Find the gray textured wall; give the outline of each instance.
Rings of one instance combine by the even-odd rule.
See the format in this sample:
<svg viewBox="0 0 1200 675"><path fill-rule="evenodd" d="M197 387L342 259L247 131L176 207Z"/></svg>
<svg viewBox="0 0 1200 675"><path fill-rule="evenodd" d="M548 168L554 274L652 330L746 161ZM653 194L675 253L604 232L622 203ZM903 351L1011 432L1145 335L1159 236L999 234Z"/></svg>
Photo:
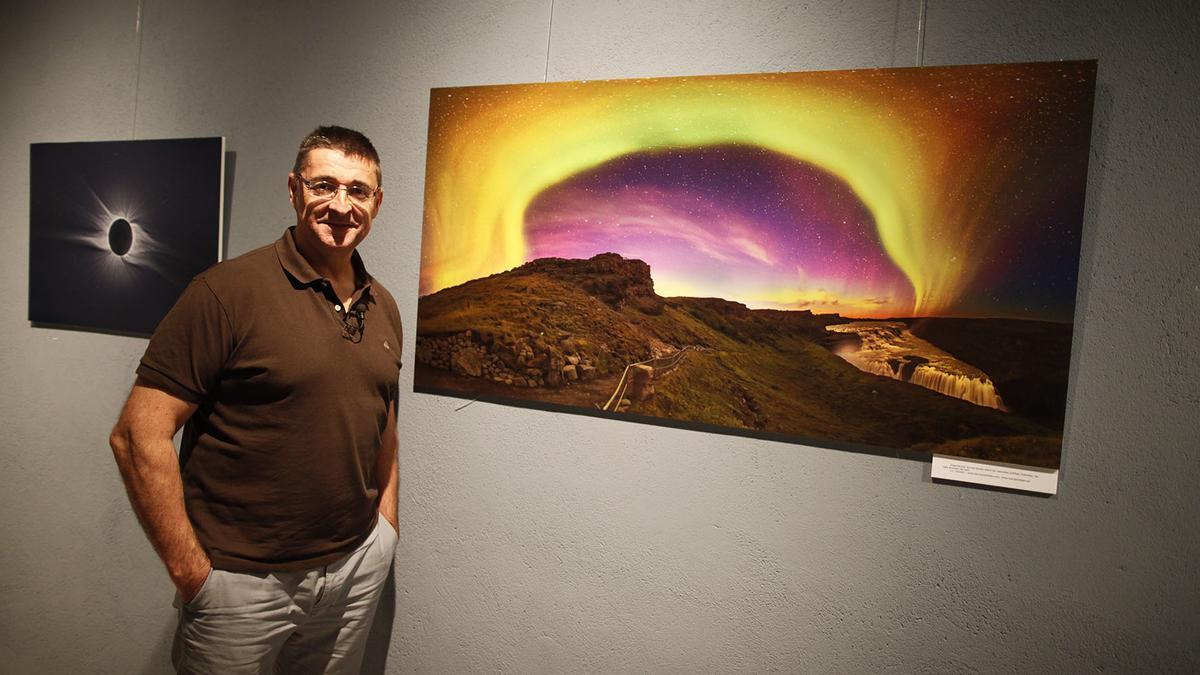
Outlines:
<svg viewBox="0 0 1200 675"><path fill-rule="evenodd" d="M1189 670L1200 668L1200 545L1197 540L1200 409L1200 235L1197 231L1200 28L1188 2L928 2L925 64L1088 58L1101 60L1061 496L1047 499L930 483L926 463L508 408L410 393L401 399L401 531L394 587L371 658L371 669L432 672L717 671L773 669L814 672ZM427 99L430 86L593 78L914 65L919 0L835 2L664 0L638 2L555 0L530 0L311 3L146 1L138 33L138 0L6 1L0 35L0 202L8 207L0 233L0 429L0 672L164 672L172 621L170 586L128 507L105 441L145 343L140 339L34 328L27 323L28 149L30 142L222 135L236 156L228 246L233 255L270 241L290 222L284 179L296 141L316 123L335 121L367 130L385 158L387 202L364 253L397 298L410 327L415 320Z"/></svg>

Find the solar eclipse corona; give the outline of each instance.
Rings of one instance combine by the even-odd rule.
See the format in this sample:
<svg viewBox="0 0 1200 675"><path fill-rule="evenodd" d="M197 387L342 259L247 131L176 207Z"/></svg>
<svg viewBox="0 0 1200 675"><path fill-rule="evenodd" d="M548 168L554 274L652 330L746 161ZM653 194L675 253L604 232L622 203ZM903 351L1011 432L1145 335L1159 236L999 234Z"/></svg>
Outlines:
<svg viewBox="0 0 1200 675"><path fill-rule="evenodd" d="M1061 453L1096 69L1095 61L1058 62L547 83L433 89L431 94L417 337L416 391L871 452L950 455L1057 469Z"/></svg>
<svg viewBox="0 0 1200 675"><path fill-rule="evenodd" d="M144 335L150 335L192 277L218 261L221 248L224 140L209 138L32 144L31 148L30 259L29 321L40 324Z"/></svg>

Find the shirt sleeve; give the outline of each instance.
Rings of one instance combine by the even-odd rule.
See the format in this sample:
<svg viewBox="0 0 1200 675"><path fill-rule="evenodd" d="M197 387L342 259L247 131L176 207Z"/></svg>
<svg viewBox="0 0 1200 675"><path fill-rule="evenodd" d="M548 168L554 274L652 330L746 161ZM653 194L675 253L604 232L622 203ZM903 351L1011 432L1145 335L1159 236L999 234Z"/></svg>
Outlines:
<svg viewBox="0 0 1200 675"><path fill-rule="evenodd" d="M378 299L390 325L392 335L395 343L394 347L390 347L394 352L398 373L402 368L403 344L404 340L402 320L398 307L390 293L381 292ZM389 385L389 406L398 414L399 394L399 377Z"/></svg>
<svg viewBox="0 0 1200 675"><path fill-rule="evenodd" d="M173 307L158 325L136 371L139 378L151 385L190 403L200 404L216 389L222 371L233 349L233 334L225 308L204 279L198 276L189 284Z"/></svg>

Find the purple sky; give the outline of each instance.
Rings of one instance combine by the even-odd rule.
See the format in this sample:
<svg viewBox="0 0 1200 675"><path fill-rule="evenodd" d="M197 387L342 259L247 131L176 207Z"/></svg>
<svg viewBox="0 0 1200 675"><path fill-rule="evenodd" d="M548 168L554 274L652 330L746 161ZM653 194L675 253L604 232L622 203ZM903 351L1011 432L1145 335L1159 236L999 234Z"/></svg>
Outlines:
<svg viewBox="0 0 1200 675"><path fill-rule="evenodd" d="M912 296L908 282L881 248L870 213L843 181L813 166L761 148L737 145L663 151L625 156L579 174L543 192L526 212L526 235L531 258L553 257L584 258L608 251L649 262L658 291L665 295L717 296L757 306L806 305L819 312L839 310L836 303L855 298L861 304L902 302ZM840 311L855 313L844 305Z"/></svg>

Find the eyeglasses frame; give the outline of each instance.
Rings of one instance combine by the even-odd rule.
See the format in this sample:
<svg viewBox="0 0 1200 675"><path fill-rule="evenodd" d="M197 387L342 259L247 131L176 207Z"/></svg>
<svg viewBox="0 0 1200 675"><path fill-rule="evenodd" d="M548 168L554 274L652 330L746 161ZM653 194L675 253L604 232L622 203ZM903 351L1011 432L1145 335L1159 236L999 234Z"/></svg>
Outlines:
<svg viewBox="0 0 1200 675"><path fill-rule="evenodd" d="M347 200L363 205L369 205L378 194L382 188L381 186L370 189L370 193L361 199L352 196L349 190L353 187L367 187L360 183L344 184L326 179L319 179L309 180L298 174L293 174L301 183L304 188L315 197L321 200L335 200L338 193L344 190ZM322 196L318 195L313 192L313 184L326 183L336 186L334 192L327 196Z"/></svg>

